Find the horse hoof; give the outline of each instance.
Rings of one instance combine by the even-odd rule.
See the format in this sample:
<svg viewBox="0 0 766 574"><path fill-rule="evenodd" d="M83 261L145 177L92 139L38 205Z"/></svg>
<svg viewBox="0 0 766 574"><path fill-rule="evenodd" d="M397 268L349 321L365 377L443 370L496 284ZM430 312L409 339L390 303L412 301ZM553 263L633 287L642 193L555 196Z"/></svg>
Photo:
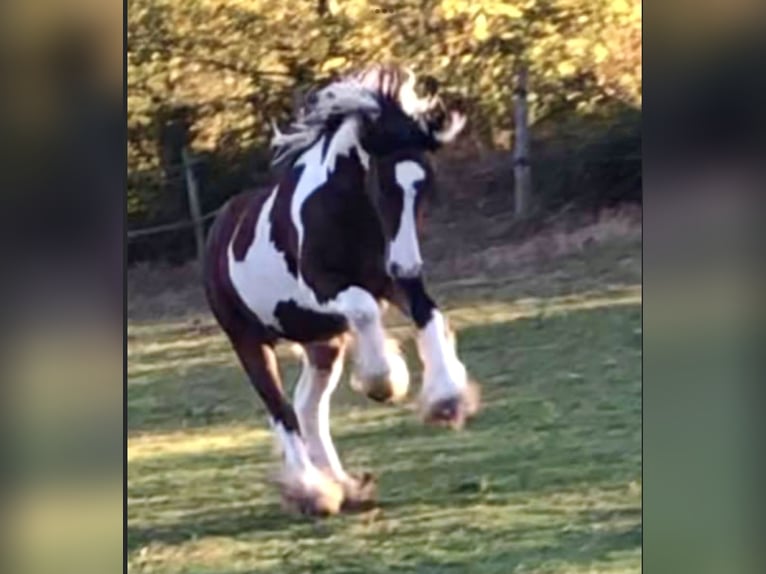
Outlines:
<svg viewBox="0 0 766 574"><path fill-rule="evenodd" d="M366 472L359 475L351 475L351 480L343 485L344 497L341 509L347 512L361 512L369 510L375 507L375 500L376 482L374 477L370 472Z"/></svg>
<svg viewBox="0 0 766 574"><path fill-rule="evenodd" d="M395 403L400 401L407 395L410 381L409 371L405 360L399 352L395 341L388 339L385 361L385 365L380 365L376 370L371 372L358 365L351 382L354 389L371 399L383 403Z"/></svg>
<svg viewBox="0 0 766 574"><path fill-rule="evenodd" d="M396 403L402 400L406 396L409 386L409 374L402 359L402 363L393 365L391 370L383 374L370 376L364 376L357 374L352 382L352 386L357 390L376 402L385 403Z"/></svg>
<svg viewBox="0 0 766 574"><path fill-rule="evenodd" d="M325 517L336 514L340 511L344 496L343 489L341 485L326 477L322 477L314 480L310 483L304 482L281 480L281 490L283 505L287 511L293 512L308 516Z"/></svg>
<svg viewBox="0 0 766 574"><path fill-rule="evenodd" d="M467 419L475 415L478 410L479 400L479 387L474 383L469 383L464 392L460 395L442 399L424 407L423 412L424 421L428 424L451 427L456 430L462 429Z"/></svg>
<svg viewBox="0 0 766 574"><path fill-rule="evenodd" d="M369 398L377 402L384 403L390 402L393 398L394 393L388 374L380 376L366 379L362 385L364 394Z"/></svg>

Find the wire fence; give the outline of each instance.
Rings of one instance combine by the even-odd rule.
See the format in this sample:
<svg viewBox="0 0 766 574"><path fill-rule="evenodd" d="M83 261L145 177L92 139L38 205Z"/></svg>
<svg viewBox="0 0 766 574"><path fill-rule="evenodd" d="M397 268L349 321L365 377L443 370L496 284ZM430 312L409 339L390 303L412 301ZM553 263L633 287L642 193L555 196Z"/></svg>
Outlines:
<svg viewBox="0 0 766 574"><path fill-rule="evenodd" d="M136 229L127 230L127 240L131 240L191 228L200 223L204 223L213 218L221 211L220 207L201 215L198 222L190 218ZM588 164L605 164L615 162L642 162L642 154L626 154L624 155L609 155L589 160ZM474 176L480 179L497 171L497 166L489 165L474 172ZM163 183L180 183L185 182L185 176L182 172L170 177L162 178ZM537 158L534 163L541 165L548 163L558 163L558 159ZM138 178L150 179L151 176L138 175ZM157 169L157 173L161 174L162 170ZM511 159L508 166L512 164Z"/></svg>
<svg viewBox="0 0 766 574"><path fill-rule="evenodd" d="M205 214L200 217L197 221L190 219L132 230L128 230L127 235L128 240L182 229L193 228L199 223L204 222L216 216L221 208L219 208Z"/></svg>

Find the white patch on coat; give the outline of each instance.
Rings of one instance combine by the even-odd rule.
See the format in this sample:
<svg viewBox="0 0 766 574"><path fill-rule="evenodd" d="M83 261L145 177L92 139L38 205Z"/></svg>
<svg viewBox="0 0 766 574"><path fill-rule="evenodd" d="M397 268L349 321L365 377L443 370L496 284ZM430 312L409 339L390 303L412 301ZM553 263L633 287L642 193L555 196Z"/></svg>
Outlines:
<svg viewBox="0 0 766 574"><path fill-rule="evenodd" d="M389 271L395 263L400 269L399 276L404 277L418 275L423 263L420 251L416 225L415 202L418 191L414 185L423 180L426 174L423 168L411 159L395 164L395 179L403 191L403 207L400 219L400 224L395 237L390 245L388 260Z"/></svg>
<svg viewBox="0 0 766 574"><path fill-rule="evenodd" d="M304 355L302 372L295 389L294 402L303 437L311 460L318 468L328 471L337 481L343 482L350 480L341 463L330 434L330 399L341 377L343 365L342 357L338 357L330 370L320 370L310 363Z"/></svg>
<svg viewBox="0 0 766 574"><path fill-rule="evenodd" d="M419 331L417 342L420 355L424 364L422 392L428 404L432 404L441 400L462 395L467 386L467 371L457 356L454 343L447 334L443 314L438 310L434 308L432 318L426 326Z"/></svg>
<svg viewBox="0 0 766 574"><path fill-rule="evenodd" d="M254 240L248 249L242 261L236 261L233 252L233 240L228 249L229 273L234 287L244 303L264 324L277 328L281 328L274 314L275 306L279 300L301 299L301 291L298 284L290 273L283 254L279 252L271 238L271 229L270 214L276 198L277 189L274 189L264 204L255 226Z"/></svg>

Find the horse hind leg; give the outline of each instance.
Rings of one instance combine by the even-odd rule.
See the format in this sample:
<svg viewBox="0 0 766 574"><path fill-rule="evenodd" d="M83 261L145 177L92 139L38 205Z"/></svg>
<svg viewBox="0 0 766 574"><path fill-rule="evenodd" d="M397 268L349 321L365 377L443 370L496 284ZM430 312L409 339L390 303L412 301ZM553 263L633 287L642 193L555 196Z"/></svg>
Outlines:
<svg viewBox="0 0 766 574"><path fill-rule="evenodd" d="M272 347L251 330L244 330L230 335L233 346L253 386L268 410L284 457L282 473L277 480L281 487L283 500L287 508L308 515L326 516L339 512L343 497L343 490L339 484L312 463L300 427L295 411L284 395L275 354Z"/></svg>
<svg viewBox="0 0 766 574"><path fill-rule="evenodd" d="M282 487L283 498L290 507L309 514L323 515L337 513L343 498L343 492L339 484L329 478L311 463L300 429L295 411L285 397L271 340L262 323L255 316L245 315L235 299L235 290L229 274L227 249L247 209L261 209L258 204L248 204L248 196L238 196L225 205L208 234L204 271L205 293L211 310L217 321L228 337L252 385L265 404L284 455L283 471L278 480Z"/></svg>
<svg viewBox="0 0 766 574"><path fill-rule="evenodd" d="M345 346L345 339L340 337L330 341L308 344L304 346L303 369L296 388L294 401L298 418L311 460L316 466L331 476L342 486L344 495L342 509L347 510L362 510L370 508L374 503L375 482L371 474L353 475L346 472L341 463L330 434L330 400L342 374Z"/></svg>

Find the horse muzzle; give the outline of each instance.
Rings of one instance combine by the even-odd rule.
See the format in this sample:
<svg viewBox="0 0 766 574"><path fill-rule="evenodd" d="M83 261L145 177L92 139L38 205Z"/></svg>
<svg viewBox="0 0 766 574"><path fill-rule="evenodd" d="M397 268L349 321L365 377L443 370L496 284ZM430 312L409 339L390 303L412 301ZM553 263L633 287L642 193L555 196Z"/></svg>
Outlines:
<svg viewBox="0 0 766 574"><path fill-rule="evenodd" d="M422 272L422 264L415 264L405 267L395 262L389 263L389 274L396 279L413 279L421 276Z"/></svg>

